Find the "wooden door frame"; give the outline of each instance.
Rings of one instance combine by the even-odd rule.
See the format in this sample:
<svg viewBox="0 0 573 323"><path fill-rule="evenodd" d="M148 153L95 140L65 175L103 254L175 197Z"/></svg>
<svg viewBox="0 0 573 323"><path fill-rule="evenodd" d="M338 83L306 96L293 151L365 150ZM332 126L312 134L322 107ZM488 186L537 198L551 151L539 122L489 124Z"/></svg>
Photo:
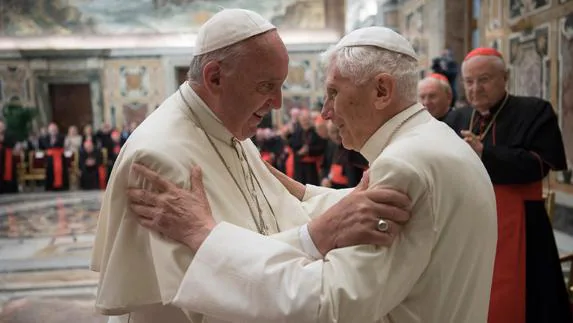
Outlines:
<svg viewBox="0 0 573 323"><path fill-rule="evenodd" d="M98 129L103 122L104 113L103 112L103 101L101 87L101 79L99 70L84 70L80 72L72 71L35 71L36 91L36 105L39 111L42 124L46 124L52 120L52 110L49 89L49 84L89 84L91 99L91 106L93 118L93 123L94 129Z"/></svg>

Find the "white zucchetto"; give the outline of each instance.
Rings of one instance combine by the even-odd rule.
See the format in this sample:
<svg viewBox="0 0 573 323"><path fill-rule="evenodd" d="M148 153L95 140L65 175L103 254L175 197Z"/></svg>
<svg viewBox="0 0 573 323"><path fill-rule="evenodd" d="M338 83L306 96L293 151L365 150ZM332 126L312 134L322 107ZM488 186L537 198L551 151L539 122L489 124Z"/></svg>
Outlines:
<svg viewBox="0 0 573 323"><path fill-rule="evenodd" d="M193 53L196 56L208 53L237 43L259 34L275 29L276 27L260 15L252 11L243 9L224 9L214 15L200 27L197 36L196 42Z"/></svg>
<svg viewBox="0 0 573 323"><path fill-rule="evenodd" d="M342 38L335 47L336 48L362 46L373 46L403 54L418 60L417 56L412 46L408 40L398 33L389 28L377 26L367 27L358 29L351 32Z"/></svg>

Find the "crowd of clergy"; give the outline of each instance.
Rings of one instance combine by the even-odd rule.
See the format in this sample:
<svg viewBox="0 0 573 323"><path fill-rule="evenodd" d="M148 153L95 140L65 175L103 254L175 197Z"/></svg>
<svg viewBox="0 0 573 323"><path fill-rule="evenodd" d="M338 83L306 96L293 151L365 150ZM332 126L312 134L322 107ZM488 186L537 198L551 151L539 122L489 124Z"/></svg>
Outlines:
<svg viewBox="0 0 573 323"><path fill-rule="evenodd" d="M44 174L33 179L34 184L44 185L46 191L65 191L75 188L83 190L105 189L114 163L121 148L131 133L138 125L134 122L119 129L114 129L109 123L104 123L95 132L92 125L85 125L80 133L77 126L70 126L64 136L56 123L51 123L46 127L41 127L38 134L32 133L26 141L15 142L5 133L6 125L0 120L1 141L0 156L1 194L12 194L22 191L27 182L17 177L25 176L34 166ZM335 188L355 187L360 181L363 173L368 167L366 159L357 152L343 148L337 127L330 121L323 120L318 111L301 106L289 109L290 120L281 127L261 127L252 139L259 149L264 160L291 177L302 183ZM440 74L435 73L420 82L420 102L424 104L436 118L442 120L450 110L449 102L453 104L451 88L446 78ZM77 176L77 185L71 185L69 177Z"/></svg>
<svg viewBox="0 0 573 323"><path fill-rule="evenodd" d="M12 194L24 191L30 187L44 187L46 191L67 191L71 189L90 190L105 189L108 180L115 161L124 143L137 126L137 122L126 125L121 129L116 129L105 122L95 132L92 125L85 125L80 133L77 126L69 126L66 135L62 133L56 123L51 123L46 127L41 127L38 133L34 132L30 134L27 140L18 142L6 131L7 125L0 120L0 194Z"/></svg>

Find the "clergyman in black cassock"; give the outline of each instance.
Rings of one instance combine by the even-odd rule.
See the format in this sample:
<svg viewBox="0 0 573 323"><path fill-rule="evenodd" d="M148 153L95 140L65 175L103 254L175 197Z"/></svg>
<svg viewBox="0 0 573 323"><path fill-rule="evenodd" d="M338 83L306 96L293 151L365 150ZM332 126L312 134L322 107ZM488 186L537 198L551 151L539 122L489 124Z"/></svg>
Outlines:
<svg viewBox="0 0 573 323"><path fill-rule="evenodd" d="M100 189L103 183L105 183L105 171L102 173L102 154L100 149L95 147L91 141L85 141L83 147L79 154L79 165L81 173L80 178L80 188L83 190L95 190Z"/></svg>
<svg viewBox="0 0 573 323"><path fill-rule="evenodd" d="M69 170L67 166L66 157L64 153L65 136L61 134L58 131L57 125L51 123L48 127L48 135L45 136L42 141L42 147L44 150L44 154L46 170L45 187L46 191L64 191L69 189Z"/></svg>
<svg viewBox="0 0 573 323"><path fill-rule="evenodd" d="M17 164L20 159L16 156L14 141L8 133L0 133L0 194L10 194L19 192L18 177Z"/></svg>
<svg viewBox="0 0 573 323"><path fill-rule="evenodd" d="M515 96L502 92L503 97L484 113L470 106L452 111L445 122L472 145L472 140L480 140L481 158L489 174L495 189L498 209L498 245L490 305L489 322L521 322L523 317L527 323L556 322L571 322L571 311L552 228L542 197L542 181L550 170L563 170L567 167L562 138L557 117L550 103L539 98ZM486 83L495 76L482 75L481 82ZM499 59L502 54L495 54Z"/></svg>

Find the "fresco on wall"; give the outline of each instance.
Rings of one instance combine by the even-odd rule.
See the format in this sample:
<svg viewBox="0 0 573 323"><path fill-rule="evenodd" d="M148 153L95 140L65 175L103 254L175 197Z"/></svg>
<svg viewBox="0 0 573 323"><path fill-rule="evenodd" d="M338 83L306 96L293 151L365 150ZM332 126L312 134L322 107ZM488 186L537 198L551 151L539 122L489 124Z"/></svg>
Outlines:
<svg viewBox="0 0 573 323"><path fill-rule="evenodd" d="M377 0L346 0L346 24L345 29L347 33L351 31L359 28L377 25L382 25L383 21L379 21L378 9L378 5L379 5Z"/></svg>
<svg viewBox="0 0 573 323"><path fill-rule="evenodd" d="M287 28L320 29L325 28L324 0L153 0L2 0L2 9L0 13L0 19L3 23L0 34L4 36L31 36L53 34L63 35L76 34L155 34L178 33L194 33L210 16L224 8L242 8L254 10L273 22L277 26Z"/></svg>
<svg viewBox="0 0 573 323"><path fill-rule="evenodd" d="M121 96L126 97L138 97L147 96L149 92L149 76L148 69L144 66L139 66L131 67L121 66L119 70L120 76L120 92Z"/></svg>
<svg viewBox="0 0 573 323"><path fill-rule="evenodd" d="M509 0L507 3L509 7L509 19L515 19L530 15L546 9L551 6L551 0Z"/></svg>
<svg viewBox="0 0 573 323"><path fill-rule="evenodd" d="M305 58L299 58L291 56L289 63L289 70L287 78L283 84L283 90L288 91L310 91L313 89L314 73L311 59Z"/></svg>
<svg viewBox="0 0 573 323"><path fill-rule="evenodd" d="M549 71L546 71L546 62L548 51L548 42L549 28L545 26L536 29L533 33L527 34L519 34L515 35L510 38L510 64L512 68L512 79L513 79L511 91L517 95L534 96L542 98L546 98L547 87L545 83L550 77Z"/></svg>
<svg viewBox="0 0 573 323"><path fill-rule="evenodd" d="M573 167L573 12L567 16L561 19L560 23L559 40L559 45L560 79L559 83L560 87L559 95L561 128L567 156L570 167Z"/></svg>
<svg viewBox="0 0 573 323"><path fill-rule="evenodd" d="M30 101L29 82L27 70L20 66L0 65L0 80L2 84L0 88L0 104L4 100L8 101L14 98L18 98L19 100Z"/></svg>

